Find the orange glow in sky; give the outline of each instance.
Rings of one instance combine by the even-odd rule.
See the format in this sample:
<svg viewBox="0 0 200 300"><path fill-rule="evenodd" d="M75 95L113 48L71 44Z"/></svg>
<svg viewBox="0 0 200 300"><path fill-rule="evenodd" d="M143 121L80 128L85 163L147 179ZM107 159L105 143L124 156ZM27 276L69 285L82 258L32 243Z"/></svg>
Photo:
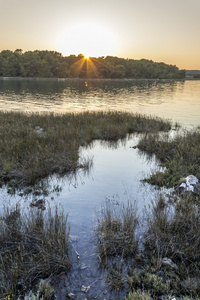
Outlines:
<svg viewBox="0 0 200 300"><path fill-rule="evenodd" d="M110 32L109 29L104 26L100 22L98 25L95 21L91 22L83 20L78 23L72 23L69 27L64 29L61 33L58 39L57 46L60 50L60 51L66 55L73 54L77 55L83 53L87 57L93 57L106 56L112 53L116 48L116 42L115 38L114 33Z"/></svg>
<svg viewBox="0 0 200 300"><path fill-rule="evenodd" d="M0 0L0 10L1 14L0 23L0 51L7 49L11 50L20 49L24 51L32 50L52 50L60 52L64 55L77 54L83 53L86 56L92 56L96 57L108 55L134 59L146 58L158 62L162 61L166 63L176 65L180 68L189 69L200 69L200 20L199 16L200 12L200 0L126 0L122 1L106 0L98 1L87 0L83 1L79 0L75 1L57 0L37 0L33 1L29 0Z"/></svg>

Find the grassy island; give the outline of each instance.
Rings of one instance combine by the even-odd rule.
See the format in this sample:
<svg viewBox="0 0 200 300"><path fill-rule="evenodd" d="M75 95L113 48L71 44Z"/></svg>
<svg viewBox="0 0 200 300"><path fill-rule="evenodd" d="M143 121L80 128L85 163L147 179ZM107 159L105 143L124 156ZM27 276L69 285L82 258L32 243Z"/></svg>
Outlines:
<svg viewBox="0 0 200 300"><path fill-rule="evenodd" d="M164 121L159 118L152 118L130 113L110 112L103 112L67 113L62 115L50 114L30 114L7 112L0 112L0 136L1 140L0 147L0 179L1 183L7 182L13 185L28 185L33 184L38 180L52 174L58 174L63 175L69 172L75 171L79 168L87 168L90 162L86 160L83 164L79 162L79 146L86 145L95 139L116 140L125 137L127 133L167 131L172 127L170 121Z"/></svg>

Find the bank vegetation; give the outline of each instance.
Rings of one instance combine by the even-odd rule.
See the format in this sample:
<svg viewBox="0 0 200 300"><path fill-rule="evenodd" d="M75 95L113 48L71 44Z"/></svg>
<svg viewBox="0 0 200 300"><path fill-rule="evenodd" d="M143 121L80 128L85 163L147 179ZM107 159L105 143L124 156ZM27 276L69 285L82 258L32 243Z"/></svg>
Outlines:
<svg viewBox="0 0 200 300"><path fill-rule="evenodd" d="M54 77L59 78L123 78L168 79L181 79L185 78L185 70L179 70L179 68L174 65L169 65L162 62L158 63L151 60L143 59L139 60L131 59L127 59L109 56L105 57L91 57L86 59L83 54L78 55L62 56L61 53L54 51L39 51L39 50L23 52L22 49L16 49L14 52L9 50L4 50L0 52L0 76L9 77L35 77L50 78Z"/></svg>

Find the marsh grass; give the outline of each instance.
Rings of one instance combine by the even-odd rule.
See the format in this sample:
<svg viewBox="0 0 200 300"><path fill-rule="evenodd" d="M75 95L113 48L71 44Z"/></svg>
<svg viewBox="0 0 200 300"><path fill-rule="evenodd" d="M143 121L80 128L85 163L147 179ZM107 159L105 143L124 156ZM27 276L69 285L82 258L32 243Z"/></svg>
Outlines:
<svg viewBox="0 0 200 300"><path fill-rule="evenodd" d="M54 173L63 175L69 172L74 172L79 168L88 168L90 164L89 159L83 163L80 163L79 156L79 146L86 145L95 139L116 140L125 137L127 133L140 132L145 132L168 131L171 127L171 123L158 118L153 118L124 112L99 112L69 113L60 115L56 114L38 114L34 113L28 114L16 112L0 112L0 178L1 184L6 182L14 186L35 184L38 180Z"/></svg>
<svg viewBox="0 0 200 300"><path fill-rule="evenodd" d="M17 295L22 295L33 286L37 283L39 279L44 278L64 272L68 271L71 266L68 254L69 232L69 227L67 223L67 215L57 209L56 207L54 214L49 207L47 214L46 215L38 209L31 209L27 212L22 212L18 206L12 210L6 207L2 216L1 215L0 224L0 296L5 297L13 294L15 299Z"/></svg>
<svg viewBox="0 0 200 300"><path fill-rule="evenodd" d="M179 198L176 202L172 209L163 197L161 196L152 203L150 210L151 212L148 216L148 226L145 243L146 248L154 255L159 258L168 257L178 262L185 263L185 265L192 265L199 262L200 258L200 206L194 203L192 200L185 197ZM194 273L194 267L190 272Z"/></svg>
<svg viewBox="0 0 200 300"><path fill-rule="evenodd" d="M164 172L155 172L150 178L146 179L149 183L160 186L173 187L177 187L180 179L187 176L191 174L195 175L198 178L200 178L200 131L197 129L190 131L178 132L173 139L167 134L161 136L157 134L148 134L139 141L138 148L143 151L151 155L155 154L157 158L162 164L166 169Z"/></svg>
<svg viewBox="0 0 200 300"><path fill-rule="evenodd" d="M136 233L138 222L136 208L129 203L120 205L118 201L107 201L103 206L98 216L98 225L96 229L96 237L100 260L103 267L108 271L107 282L111 288L119 290L124 288L124 284L127 280L131 291L127 299L148 299L148 297L155 299L168 295L169 299L176 295L179 297L191 297L195 299L199 296L200 292L200 203L195 201L193 197L189 197L184 195L180 197L172 194L169 198L163 195L159 195L146 210L145 214L145 230L143 234L143 241L139 251L138 240ZM168 265L164 264L163 258L171 259L172 264Z"/></svg>
<svg viewBox="0 0 200 300"><path fill-rule="evenodd" d="M142 288L155 298L164 294L172 295L197 297L200 293L200 220L199 207L190 199L182 198L175 202L173 208L161 194L160 197L152 202L150 209L146 212L147 228L144 235L144 244L143 263L141 260L137 267L130 272L129 281L130 287L137 290ZM164 265L162 261L166 257L172 260L175 265Z"/></svg>
<svg viewBox="0 0 200 300"><path fill-rule="evenodd" d="M109 257L117 255L121 255L123 257L134 256L137 252L138 248L138 244L136 239L136 235L135 233L138 221L137 215L137 211L135 205L128 202L128 205L121 204L107 200L105 204L102 208L98 216L97 221L98 224L96 229L96 233L98 244L99 254L102 261L105 262Z"/></svg>

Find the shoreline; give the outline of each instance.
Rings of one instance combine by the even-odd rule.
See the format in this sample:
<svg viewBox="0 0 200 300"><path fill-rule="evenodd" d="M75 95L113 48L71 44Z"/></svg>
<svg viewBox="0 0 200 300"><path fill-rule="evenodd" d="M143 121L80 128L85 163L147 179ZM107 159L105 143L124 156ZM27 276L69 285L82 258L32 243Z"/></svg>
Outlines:
<svg viewBox="0 0 200 300"><path fill-rule="evenodd" d="M181 79L176 78L172 79L168 79L152 78L112 78L69 78L47 77L6 77L0 76L0 80L33 80L37 81L41 80L48 81L48 80L53 81L75 81L79 82L90 81L98 82L99 81L111 81L115 82L132 81L169 81L176 81L195 80L200 80L198 79L185 78Z"/></svg>

